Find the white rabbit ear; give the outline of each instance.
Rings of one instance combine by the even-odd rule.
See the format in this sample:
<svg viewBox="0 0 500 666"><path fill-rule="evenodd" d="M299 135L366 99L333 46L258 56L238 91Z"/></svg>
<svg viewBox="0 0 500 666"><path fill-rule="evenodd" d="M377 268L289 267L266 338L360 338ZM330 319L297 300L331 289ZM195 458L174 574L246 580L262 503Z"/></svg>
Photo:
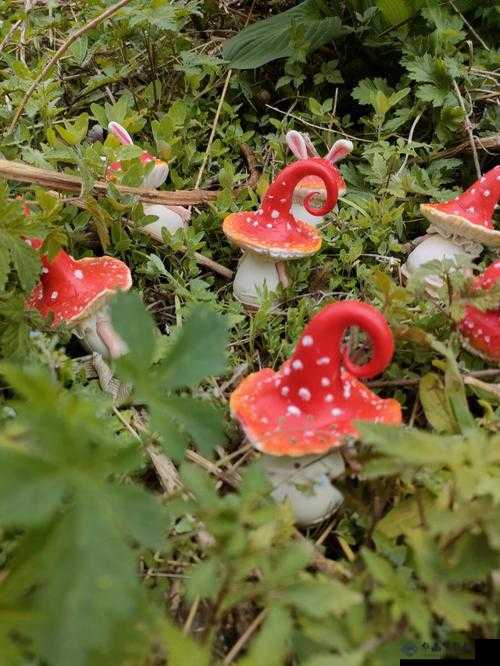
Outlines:
<svg viewBox="0 0 500 666"><path fill-rule="evenodd" d="M353 149L353 145L351 141L343 139L335 142L324 158L334 164L342 159L347 155L351 153Z"/></svg>
<svg viewBox="0 0 500 666"><path fill-rule="evenodd" d="M119 140L121 144L126 145L133 145L133 141L128 132L117 122L111 121L108 125L108 131L112 134Z"/></svg>
<svg viewBox="0 0 500 666"><path fill-rule="evenodd" d="M308 159L308 154L307 143L305 139L302 134L294 130L292 130L286 133L286 141L289 147L295 156L299 159Z"/></svg>

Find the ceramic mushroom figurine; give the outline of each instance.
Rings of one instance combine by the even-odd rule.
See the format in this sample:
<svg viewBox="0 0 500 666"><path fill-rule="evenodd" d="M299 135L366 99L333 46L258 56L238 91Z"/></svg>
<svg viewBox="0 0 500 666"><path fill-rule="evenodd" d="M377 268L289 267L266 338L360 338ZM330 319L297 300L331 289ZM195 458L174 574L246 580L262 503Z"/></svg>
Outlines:
<svg viewBox="0 0 500 666"><path fill-rule="evenodd" d="M464 345L469 351L496 364L500 364L500 301L497 308L492 310L482 311L471 305L466 306L465 316L460 324L460 331ZM500 280L500 259L492 264L479 276L473 281L473 290L488 290L494 287Z"/></svg>
<svg viewBox="0 0 500 666"><path fill-rule="evenodd" d="M306 176L314 176L325 184L326 198L325 203L319 208L313 207L310 202L315 192L310 193L304 200L304 207L312 215L323 215L333 208L337 199L337 182L328 163L319 158L298 161L284 168L269 187L262 200L261 207L256 211L233 213L226 217L223 223L223 231L232 242L242 248L245 252L239 264L233 286L233 291L236 298L247 305L254 307L259 305L259 292L265 284L270 291L276 289L279 280L287 287L286 274L282 262L307 256L315 253L321 247L321 239L315 228L308 223L295 219L291 212L293 192L298 183Z"/></svg>
<svg viewBox="0 0 500 666"><path fill-rule="evenodd" d="M173 234L179 229L185 227L190 218L190 212L187 208L180 206L169 206L158 204L144 204L143 209L145 214L149 216L156 216L157 220L142 227L141 230L158 241L162 241L162 229L166 229L169 233ZM142 184L144 188L156 189L164 183L168 175L169 169L168 164L144 151L140 157L140 161L145 166L154 161L153 169L145 175ZM108 130L123 145L133 145L132 139L127 131L119 124L113 121L108 124ZM122 170L121 161L110 163L106 175L107 180L113 180Z"/></svg>
<svg viewBox="0 0 500 666"><path fill-rule="evenodd" d="M311 215L304 204L307 197L313 193L319 199L324 200L326 193L324 182L316 176L312 175L306 177L299 182L295 190L291 212L296 218L317 226L323 222L324 217ZM323 158L329 165L337 182L338 196L343 196L347 188L336 163L353 151L353 143L348 140L342 139L335 142ZM320 158L308 135L292 130L286 134L286 141L293 154L299 159Z"/></svg>
<svg viewBox="0 0 500 666"><path fill-rule="evenodd" d="M335 511L342 499L339 492L330 482L331 473L335 476L343 472L343 462L337 449L349 438L357 437L356 420L365 420L390 424L401 424L401 406L396 400L379 398L356 378L375 376L386 368L393 356L393 337L387 322L380 312L364 302L345 301L325 306L306 326L291 357L276 371L268 368L247 376L232 394L230 404L232 416L238 421L250 442L264 454L263 463L273 488L273 497L278 501L288 498L298 524L305 525L321 521ZM343 347L344 334L353 325L368 333L372 346L372 359L362 366L353 364Z"/></svg>
<svg viewBox="0 0 500 666"><path fill-rule="evenodd" d="M122 261L108 256L98 257L88 257L76 260L61 249L51 262L46 255L42 256L42 277L26 301L26 307L38 310L45 317L52 315L52 326L57 326L64 323L73 330L87 348L100 354L106 358L116 358L126 353L126 346L113 328L107 304L111 295L120 290L126 291L131 287L132 281L129 268ZM37 250L43 245L39 238L26 240Z"/></svg>
<svg viewBox="0 0 500 666"><path fill-rule="evenodd" d="M420 208L422 213L431 223L429 232L409 256L402 272L408 276L426 263L435 260L455 260L460 257L474 258L479 255L483 246L500 247L500 232L493 228L493 213L500 196L500 164L489 171L464 192L452 200L442 203L422 204ZM441 279L437 276L429 275L426 280L430 287L441 287Z"/></svg>

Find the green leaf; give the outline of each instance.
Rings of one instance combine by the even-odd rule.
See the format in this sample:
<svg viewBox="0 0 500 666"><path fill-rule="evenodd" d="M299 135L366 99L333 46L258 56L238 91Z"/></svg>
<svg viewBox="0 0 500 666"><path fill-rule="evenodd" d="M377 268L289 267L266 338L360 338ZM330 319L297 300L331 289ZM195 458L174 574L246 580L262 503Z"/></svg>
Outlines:
<svg viewBox="0 0 500 666"><path fill-rule="evenodd" d="M309 43L311 50L315 50L336 38L350 31L342 26L339 18L335 16L324 16L321 11L321 4L316 0L307 0L284 12L249 26L225 43L222 54L232 69L253 69L277 59L292 56L293 40L292 29L294 25L299 25L303 33L303 39Z"/></svg>
<svg viewBox="0 0 500 666"><path fill-rule="evenodd" d="M409 19L415 12L412 1L410 0L377 0L377 4L385 18L393 25L397 25Z"/></svg>
<svg viewBox="0 0 500 666"><path fill-rule="evenodd" d="M212 662L212 657L210 647L201 645L195 641L189 636L185 635L182 630L167 620L164 626L165 648L167 652L168 662L169 666L185 666L189 665L198 666L211 666Z"/></svg>
<svg viewBox="0 0 500 666"><path fill-rule="evenodd" d="M58 507L66 489L66 483L52 463L30 454L26 451L8 448L8 442L0 440L0 467L5 471L0 476L0 525L7 526L33 526L49 519Z"/></svg>
<svg viewBox="0 0 500 666"><path fill-rule="evenodd" d="M441 616L449 623L451 627L459 631L465 631L469 629L472 624L482 623L483 619L482 615L477 611L475 607L479 599L478 595L472 593L464 590L452 590L443 586L439 586L434 592L431 598L431 602L434 612Z"/></svg>
<svg viewBox="0 0 500 666"><path fill-rule="evenodd" d="M278 666L285 663L291 647L291 640L293 629L293 623L288 611L278 606L272 606L267 614L261 630L258 635L251 644L248 654L237 662L237 666Z"/></svg>
<svg viewBox="0 0 500 666"><path fill-rule="evenodd" d="M133 292L125 293L115 294L111 304L111 311L113 324L117 332L127 345L128 349L128 354L118 362L118 367L123 369L124 373L134 380L139 381L152 362L154 351L154 322L138 294Z"/></svg>
<svg viewBox="0 0 500 666"><path fill-rule="evenodd" d="M93 651L105 649L119 626L126 627L125 622L133 615L139 600L139 584L135 572L135 563L131 552L124 542L106 506L97 495L84 494L76 497L76 502L65 514L54 529L44 552L43 584L35 595L35 606L40 618L38 640L42 653L53 666L85 666L90 662Z"/></svg>
<svg viewBox="0 0 500 666"><path fill-rule="evenodd" d="M224 430L222 426L222 411L211 404L203 401L181 396L169 396L162 401L162 407L168 417L179 424L189 435L203 452L210 454L215 446L223 444L225 439Z"/></svg>
<svg viewBox="0 0 500 666"><path fill-rule="evenodd" d="M319 619L331 614L339 616L362 601L362 595L339 582L322 576L293 584L283 593L281 598L283 602L290 604L298 610L308 616Z"/></svg>
<svg viewBox="0 0 500 666"><path fill-rule="evenodd" d="M419 386L419 397L427 419L432 427L438 432L450 433L457 432L458 428L446 396L444 385L440 377L435 373L427 373L420 379Z"/></svg>
<svg viewBox="0 0 500 666"><path fill-rule="evenodd" d="M223 580L220 575L220 562L215 558L210 558L200 562L192 567L189 572L189 578L186 589L188 600L193 601L197 597L204 599L214 599L221 586Z"/></svg>
<svg viewBox="0 0 500 666"><path fill-rule="evenodd" d="M190 315L180 328L175 332L166 357L159 367L158 372L164 387L170 389L193 385L210 375L218 374L225 370L228 333L226 320L206 305L199 305L194 307Z"/></svg>

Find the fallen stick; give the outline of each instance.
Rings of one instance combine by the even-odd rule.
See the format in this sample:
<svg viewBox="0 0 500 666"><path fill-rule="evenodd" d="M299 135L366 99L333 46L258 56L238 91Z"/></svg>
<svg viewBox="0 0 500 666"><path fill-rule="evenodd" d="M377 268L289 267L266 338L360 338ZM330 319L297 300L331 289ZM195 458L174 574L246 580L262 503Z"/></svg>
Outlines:
<svg viewBox="0 0 500 666"><path fill-rule="evenodd" d="M426 157L415 160L416 164L422 164L440 158L452 157L463 152L470 152L472 149L470 140L467 140L451 148L431 154ZM488 137L480 137L474 136L474 143L477 149L486 151L489 150L500 150L500 134L496 134Z"/></svg>
<svg viewBox="0 0 500 666"><path fill-rule="evenodd" d="M1 159L0 164L0 176L19 182L34 183L54 190L79 194L82 192L83 184L82 179L77 176L32 166L24 163ZM177 205L191 205L207 203L216 200L220 193L220 190L207 190L201 189L168 191L131 187L120 185L113 185L122 195L135 196L141 201L152 204ZM244 189L254 187L259 177L252 151L246 146L242 146L241 150L245 157L251 174L245 184L233 190L233 194L237 194ZM93 191L103 195L108 193L109 183L102 181L96 181L93 186Z"/></svg>
<svg viewBox="0 0 500 666"><path fill-rule="evenodd" d="M56 191L81 194L83 185L79 177L51 170L43 169L22 163L5 160L0 160L0 176L19 182L34 183ZM215 200L221 191L196 189L192 190L182 190L171 192L121 186L115 185L119 192L126 195L135 195L142 202L170 205L188 205L204 203ZM246 182L232 191L234 195L248 188L253 189L256 185L259 177L259 173L253 153L249 146L242 144L240 149L246 160L249 172L249 176ZM233 271L198 252L194 252L194 258L197 263L204 266L228 279L232 279ZM93 187L100 194L107 194L108 188L108 183L98 180ZM80 205L79 199L72 199L71 204ZM185 251L184 247L179 251Z"/></svg>

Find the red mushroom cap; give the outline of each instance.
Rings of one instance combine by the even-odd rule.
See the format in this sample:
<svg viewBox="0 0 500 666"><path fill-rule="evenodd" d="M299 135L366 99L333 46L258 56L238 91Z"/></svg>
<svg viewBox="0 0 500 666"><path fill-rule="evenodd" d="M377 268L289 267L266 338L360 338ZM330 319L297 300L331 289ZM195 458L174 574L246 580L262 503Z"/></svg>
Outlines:
<svg viewBox="0 0 500 666"><path fill-rule="evenodd" d="M26 306L37 310L44 316L53 315L53 327L62 323L75 324L97 310L109 296L119 290L127 290L131 287L132 281L129 268L120 260L110 257L92 257L76 260L61 249L51 262L46 255L42 257L42 275L40 281L35 287L26 302ZM38 238L27 241L37 250L43 243Z"/></svg>
<svg viewBox="0 0 500 666"><path fill-rule="evenodd" d="M494 362L500 362L500 304L496 310L482 311L471 305L467 306L465 315L460 325L460 332L467 348L472 352ZM500 279L500 260L497 260L475 279L473 287L478 290L490 290Z"/></svg>
<svg viewBox="0 0 500 666"><path fill-rule="evenodd" d="M278 175L265 194L260 208L255 212L243 212L230 214L224 221L223 230L233 243L245 249L282 259L290 259L314 254L321 247L321 238L313 225L295 219L290 211L294 189L299 181L305 176L313 175L322 179L326 186L327 194L325 204L319 208L314 207L309 203L314 193L309 194L304 203L306 210L313 215L324 215L333 208L337 199L337 185L330 166L323 159L314 158L298 161L286 167Z"/></svg>
<svg viewBox="0 0 500 666"><path fill-rule="evenodd" d="M488 246L500 247L500 231L493 229L493 213L500 196L500 165L497 165L483 176L464 192L454 199L444 203L428 204L422 204L420 208L423 215L439 229L471 239Z"/></svg>
<svg viewBox="0 0 500 666"><path fill-rule="evenodd" d="M393 337L385 318L378 310L363 302L346 301L325 306L306 326L291 357L275 372L268 368L247 377L232 394L230 401L231 414L238 420L251 443L261 451L273 455L300 456L323 453L344 443L344 437L358 435L353 421L362 420L397 424L401 423L401 406L396 400L380 398L358 381L355 377L370 377L383 371L393 356ZM369 334L373 347L372 359L363 366L354 365L342 348L344 332L351 326L358 326Z"/></svg>

